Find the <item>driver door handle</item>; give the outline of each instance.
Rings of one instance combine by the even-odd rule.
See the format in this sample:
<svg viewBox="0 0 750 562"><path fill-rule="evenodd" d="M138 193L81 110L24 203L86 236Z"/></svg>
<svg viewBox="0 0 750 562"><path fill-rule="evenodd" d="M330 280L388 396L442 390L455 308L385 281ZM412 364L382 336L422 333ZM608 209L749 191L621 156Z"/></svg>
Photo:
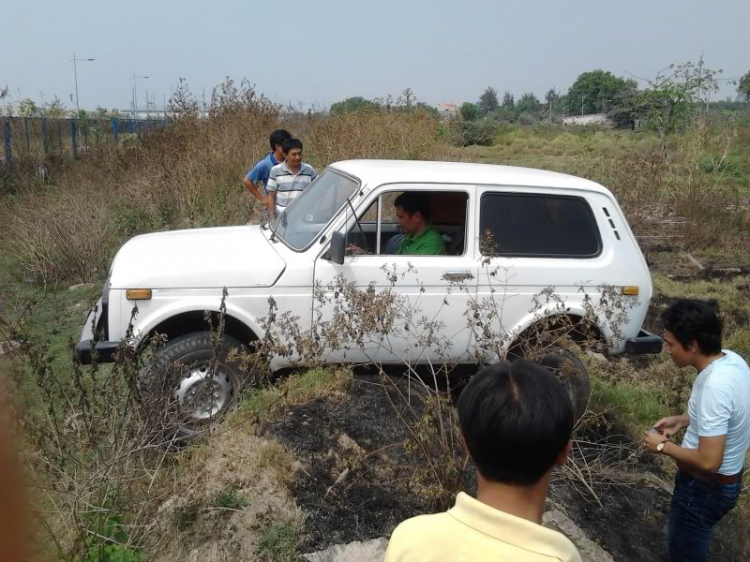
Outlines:
<svg viewBox="0 0 750 562"><path fill-rule="evenodd" d="M473 279L474 275L470 271L466 270L456 270L452 271L448 271L443 275L443 279L450 282L460 282Z"/></svg>

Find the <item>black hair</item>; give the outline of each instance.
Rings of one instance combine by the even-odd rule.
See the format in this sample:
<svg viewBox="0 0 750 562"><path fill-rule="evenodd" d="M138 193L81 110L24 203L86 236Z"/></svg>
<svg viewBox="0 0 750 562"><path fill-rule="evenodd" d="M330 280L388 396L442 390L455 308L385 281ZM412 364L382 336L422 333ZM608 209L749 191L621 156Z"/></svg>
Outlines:
<svg viewBox="0 0 750 562"><path fill-rule="evenodd" d="M696 342L700 351L704 355L711 355L721 352L722 325L716 310L715 303L694 299L679 299L666 309L660 316L662 327L673 334L675 338L686 350L692 341Z"/></svg>
<svg viewBox="0 0 750 562"><path fill-rule="evenodd" d="M572 402L565 388L549 370L534 362L519 359L510 364L496 365L485 368L475 375L461 394L458 403L458 412L461 429L469 452L482 476L491 481L515 485L534 485L552 468L571 437L574 421Z"/></svg>
<svg viewBox="0 0 750 562"><path fill-rule="evenodd" d="M274 151L278 145L282 145L287 139L291 138L291 134L287 131L283 129L278 129L280 130L275 130L271 133L269 138L271 150Z"/></svg>
<svg viewBox="0 0 750 562"><path fill-rule="evenodd" d="M299 148L297 149L303 150L303 145L300 139L294 138L289 138L283 142L282 147L283 154L287 154L290 150Z"/></svg>
<svg viewBox="0 0 750 562"><path fill-rule="evenodd" d="M430 217L430 210L429 199L425 193L414 191L416 192L404 192L395 199L394 206L398 208L402 208L411 217L414 213L419 212L424 219L428 221Z"/></svg>

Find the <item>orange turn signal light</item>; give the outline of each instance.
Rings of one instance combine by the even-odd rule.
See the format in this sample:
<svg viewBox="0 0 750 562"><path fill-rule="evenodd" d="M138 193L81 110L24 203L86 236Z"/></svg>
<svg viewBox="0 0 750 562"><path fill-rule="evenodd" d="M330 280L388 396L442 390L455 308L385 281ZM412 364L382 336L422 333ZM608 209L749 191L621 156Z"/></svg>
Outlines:
<svg viewBox="0 0 750 562"><path fill-rule="evenodd" d="M151 289L126 289L126 298L131 301L144 300L150 300L152 297L152 293Z"/></svg>
<svg viewBox="0 0 750 562"><path fill-rule="evenodd" d="M639 295L639 287L637 286L623 286L621 290L621 294L625 296L635 296Z"/></svg>

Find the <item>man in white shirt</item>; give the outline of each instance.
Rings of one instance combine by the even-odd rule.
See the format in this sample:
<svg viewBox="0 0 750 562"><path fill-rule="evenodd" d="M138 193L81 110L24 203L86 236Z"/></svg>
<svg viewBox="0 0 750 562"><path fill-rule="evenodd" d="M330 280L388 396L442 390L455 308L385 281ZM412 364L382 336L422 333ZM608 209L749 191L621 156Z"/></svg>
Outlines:
<svg viewBox="0 0 750 562"><path fill-rule="evenodd" d="M744 459L750 443L750 368L740 356L721 347L721 324L713 307L704 301L683 299L674 303L661 316L666 351L678 367L694 367L698 373L692 389L686 414L668 417L659 421L644 436L645 445L650 450L665 454L676 460L678 467L669 517L669 561L705 561L713 527L735 506L741 490ZM683 429L687 429L681 445L672 442L670 438Z"/></svg>

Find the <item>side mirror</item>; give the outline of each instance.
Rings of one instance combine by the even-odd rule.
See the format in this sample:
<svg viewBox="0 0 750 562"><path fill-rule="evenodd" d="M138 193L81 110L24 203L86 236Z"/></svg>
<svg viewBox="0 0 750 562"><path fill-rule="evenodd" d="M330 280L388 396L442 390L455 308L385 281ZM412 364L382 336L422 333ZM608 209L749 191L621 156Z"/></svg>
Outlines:
<svg viewBox="0 0 750 562"><path fill-rule="evenodd" d="M327 253L327 258L331 261L340 265L344 264L345 250L345 236L340 232L333 232L331 236L331 241L329 250Z"/></svg>

